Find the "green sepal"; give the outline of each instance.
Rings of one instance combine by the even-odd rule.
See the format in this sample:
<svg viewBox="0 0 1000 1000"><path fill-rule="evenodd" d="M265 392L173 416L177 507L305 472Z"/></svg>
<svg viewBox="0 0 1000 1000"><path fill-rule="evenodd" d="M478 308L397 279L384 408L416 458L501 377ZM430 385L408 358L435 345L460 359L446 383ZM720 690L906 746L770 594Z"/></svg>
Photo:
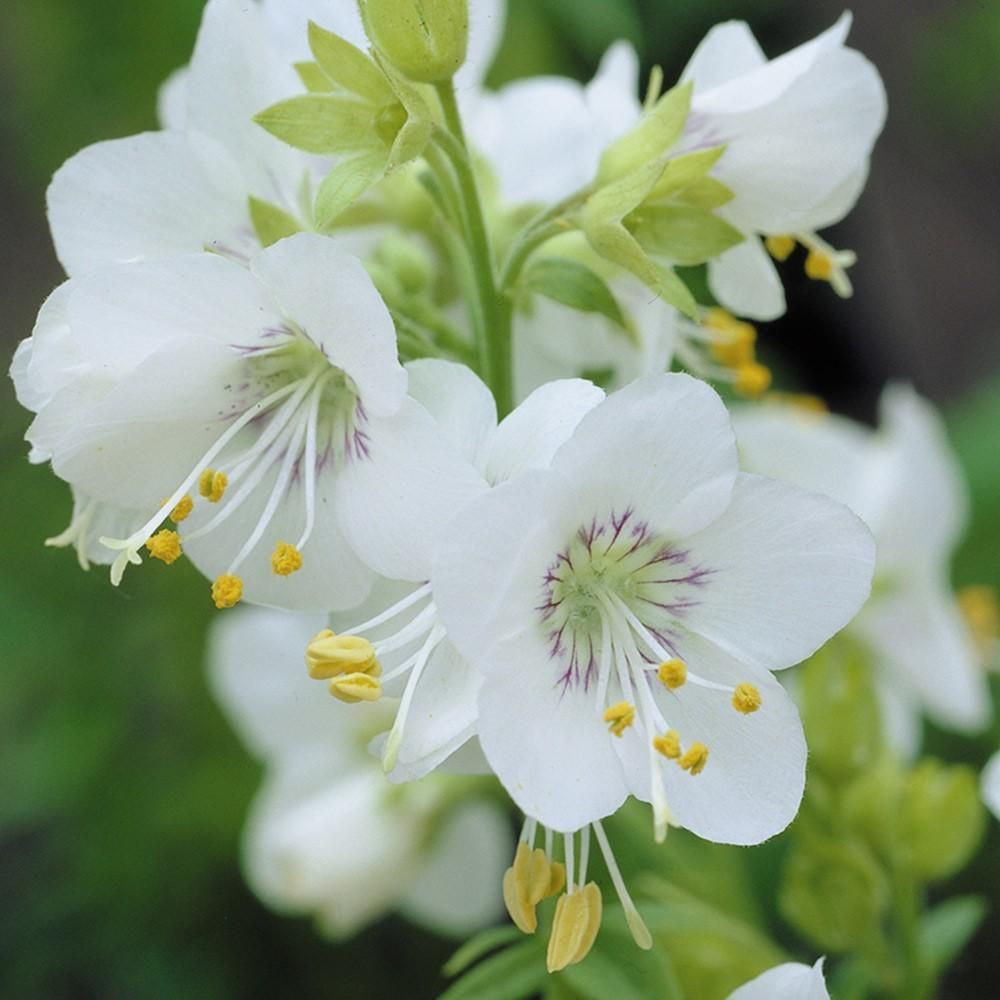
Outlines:
<svg viewBox="0 0 1000 1000"><path fill-rule="evenodd" d="M253 120L277 138L298 149L315 154L356 153L369 150L381 144L373 126L373 109L368 105L353 99L324 94L306 94L283 100L258 113Z"/></svg>
<svg viewBox="0 0 1000 1000"><path fill-rule="evenodd" d="M317 64L332 84L377 106L393 101L393 93L388 83L379 69L368 55L344 39L310 21L308 25L308 37L309 45Z"/></svg>
<svg viewBox="0 0 1000 1000"><path fill-rule="evenodd" d="M654 202L675 198L692 185L705 178L726 150L726 146L722 145L681 155L668 160L658 180L650 192L647 201Z"/></svg>
<svg viewBox="0 0 1000 1000"><path fill-rule="evenodd" d="M335 87L316 62L309 61L295 62L293 66L307 91L311 93L332 93Z"/></svg>
<svg viewBox="0 0 1000 1000"><path fill-rule="evenodd" d="M386 170L390 172L402 164L419 157L430 141L434 125L434 121L430 108L419 87L401 77L379 52L375 51L374 56L394 93L395 98L405 111L405 118L392 143Z"/></svg>
<svg viewBox="0 0 1000 1000"><path fill-rule="evenodd" d="M681 265L695 265L713 259L744 240L743 234L727 222L708 211L693 206L645 205L637 212L634 221L630 220L630 226L637 240L647 252Z"/></svg>
<svg viewBox="0 0 1000 1000"><path fill-rule="evenodd" d="M560 257L537 257L525 270L522 280L527 289L578 311L603 315L616 325L628 331L627 321L618 303L606 282L587 266L573 259Z"/></svg>
<svg viewBox="0 0 1000 1000"><path fill-rule="evenodd" d="M376 153L345 159L335 165L319 186L313 209L314 225L320 232L331 227L342 213L384 176L386 163L384 154Z"/></svg>
<svg viewBox="0 0 1000 1000"><path fill-rule="evenodd" d="M302 226L293 216L275 204L257 198L251 195L248 200L249 215L258 239L263 247L267 247L284 238L302 231Z"/></svg>
<svg viewBox="0 0 1000 1000"><path fill-rule="evenodd" d="M697 207L708 211L712 211L723 206L732 201L735 196L733 190L716 178L708 176L701 179L686 187L674 196L674 200L681 204Z"/></svg>
<svg viewBox="0 0 1000 1000"><path fill-rule="evenodd" d="M637 126L606 149L601 157L597 177L598 186L613 182L662 156L680 137L690 109L693 83L689 81L673 88L661 97L649 112L642 116Z"/></svg>

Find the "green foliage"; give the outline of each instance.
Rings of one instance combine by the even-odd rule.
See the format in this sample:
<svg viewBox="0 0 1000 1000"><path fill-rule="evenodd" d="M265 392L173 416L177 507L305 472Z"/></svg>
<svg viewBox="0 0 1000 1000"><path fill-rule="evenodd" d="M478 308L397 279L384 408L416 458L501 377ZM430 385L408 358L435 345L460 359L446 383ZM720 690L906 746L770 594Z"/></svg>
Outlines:
<svg viewBox="0 0 1000 1000"><path fill-rule="evenodd" d="M633 223L636 238L647 252L681 265L697 265L718 256L743 241L744 237L740 231L710 211L695 207L675 207L667 205L650 205L643 208Z"/></svg>
<svg viewBox="0 0 1000 1000"><path fill-rule="evenodd" d="M440 1000L521 1000L539 991L548 977L545 965L545 935L535 935L495 954L473 966L465 975L442 994Z"/></svg>
<svg viewBox="0 0 1000 1000"><path fill-rule="evenodd" d="M986 916L988 907L982 896L962 896L950 898L927 912L922 918L920 928L920 940L921 950L927 963L934 972L941 973L959 956Z"/></svg>
<svg viewBox="0 0 1000 1000"><path fill-rule="evenodd" d="M617 326L626 329L626 320L616 299L604 280L584 264L568 258L554 257L536 257L526 270L522 279L525 286L529 291L542 295L578 311L603 315Z"/></svg>
<svg viewBox="0 0 1000 1000"><path fill-rule="evenodd" d="M250 196L249 201L249 214L256 234L262 246L267 247L280 240L301 231L301 227L296 219L279 207L269 202Z"/></svg>

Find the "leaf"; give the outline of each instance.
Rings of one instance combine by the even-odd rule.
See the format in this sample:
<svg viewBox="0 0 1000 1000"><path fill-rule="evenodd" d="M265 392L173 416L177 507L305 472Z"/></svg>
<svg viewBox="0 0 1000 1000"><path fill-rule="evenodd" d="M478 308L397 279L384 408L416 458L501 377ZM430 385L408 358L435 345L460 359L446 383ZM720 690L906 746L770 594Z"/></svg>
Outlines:
<svg viewBox="0 0 1000 1000"><path fill-rule="evenodd" d="M479 933L463 944L448 960L442 970L447 977L455 977L489 952L509 942L522 937L522 932L515 926L509 924L487 929Z"/></svg>
<svg viewBox="0 0 1000 1000"><path fill-rule="evenodd" d="M529 939L489 958L474 967L442 994L439 1000L524 1000L540 990L548 977L544 959L544 945L541 939Z"/></svg>
<svg viewBox="0 0 1000 1000"><path fill-rule="evenodd" d="M248 201L250 217L261 246L267 247L286 237L302 231L302 227L294 217L278 206L250 195Z"/></svg>
<svg viewBox="0 0 1000 1000"><path fill-rule="evenodd" d="M310 21L308 25L308 37L310 48L319 66L330 81L341 88L359 96L377 107L392 101L393 93L388 83L373 61L362 51L344 39Z"/></svg>
<svg viewBox="0 0 1000 1000"><path fill-rule="evenodd" d="M385 156L376 154L360 156L344 160L336 164L320 185L313 209L314 223L317 229L321 231L331 227L343 211L351 205L385 174Z"/></svg>
<svg viewBox="0 0 1000 1000"><path fill-rule="evenodd" d="M627 328L626 320L615 297L602 278L584 264L568 258L542 257L535 260L526 270L523 280L528 289L569 307L582 312L601 314L620 327Z"/></svg>
<svg viewBox="0 0 1000 1000"><path fill-rule="evenodd" d="M637 240L648 253L666 258L674 264L693 265L711 260L744 240L743 234L723 219L702 209L688 206L653 205L643 207L636 215L632 228Z"/></svg>
<svg viewBox="0 0 1000 1000"><path fill-rule="evenodd" d="M298 96L276 103L255 116L254 121L282 141L296 148L316 154L355 153L371 149L379 144L374 122L373 111L370 106L353 99L323 94L308 94Z"/></svg>
<svg viewBox="0 0 1000 1000"><path fill-rule="evenodd" d="M940 973L956 959L978 928L986 915L988 907L984 897L968 895L949 899L935 907L923 916L920 928L923 955L935 972Z"/></svg>
<svg viewBox="0 0 1000 1000"><path fill-rule="evenodd" d="M309 93L333 93L334 87L317 63L308 61L294 63L294 68Z"/></svg>

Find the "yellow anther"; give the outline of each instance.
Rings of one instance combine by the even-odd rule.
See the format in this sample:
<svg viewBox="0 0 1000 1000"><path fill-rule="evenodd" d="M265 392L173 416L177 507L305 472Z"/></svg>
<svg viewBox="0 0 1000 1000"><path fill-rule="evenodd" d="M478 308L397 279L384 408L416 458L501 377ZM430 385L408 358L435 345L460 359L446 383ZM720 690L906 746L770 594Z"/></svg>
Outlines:
<svg viewBox="0 0 1000 1000"><path fill-rule="evenodd" d="M758 398L764 394L770 386L772 377L769 369L764 365L755 361L751 361L737 367L734 383L735 390L741 395L751 398Z"/></svg>
<svg viewBox="0 0 1000 1000"><path fill-rule="evenodd" d="M834 274L834 263L832 258L826 253L820 250L813 249L808 253L805 263L805 273L810 279L822 281L830 281Z"/></svg>
<svg viewBox="0 0 1000 1000"><path fill-rule="evenodd" d="M805 414L821 416L829 413L829 408L824 400L820 396L806 393L794 393L774 391L767 394L767 401L789 406Z"/></svg>
<svg viewBox="0 0 1000 1000"><path fill-rule="evenodd" d="M700 742L694 742L678 761L679 766L684 770L689 771L692 776L700 774L704 769L708 759L709 751L706 745Z"/></svg>
<svg viewBox="0 0 1000 1000"><path fill-rule="evenodd" d="M565 870L563 864L551 863L542 849L532 849L523 841L518 844L513 864L505 873L503 880L503 894L507 910L516 926L524 933L533 934L537 927L536 905L542 900L559 892L565 883Z"/></svg>
<svg viewBox="0 0 1000 1000"><path fill-rule="evenodd" d="M603 715L604 722L608 723L610 732L620 738L626 729L634 723L636 713L634 705L626 701L622 701L607 708Z"/></svg>
<svg viewBox="0 0 1000 1000"><path fill-rule="evenodd" d="M229 574L223 574L214 581L211 590L212 599L218 609L232 608L242 599L243 585L240 577Z"/></svg>
<svg viewBox="0 0 1000 1000"><path fill-rule="evenodd" d="M1000 610L995 589L987 585L969 585L960 589L956 595L960 611L965 620L977 648L983 656L987 656L1000 633Z"/></svg>
<svg viewBox="0 0 1000 1000"><path fill-rule="evenodd" d="M217 503L223 496L228 483L228 476L223 472L208 468L201 473L199 480L199 494L212 503Z"/></svg>
<svg viewBox="0 0 1000 1000"><path fill-rule="evenodd" d="M687 678L687 667L684 661L675 658L661 663L657 671L658 680L668 689L673 690L683 686Z"/></svg>
<svg viewBox="0 0 1000 1000"><path fill-rule="evenodd" d="M793 236L785 235L774 235L766 238L765 245L768 252L774 259L780 262L784 262L791 254L794 250L796 245L796 241Z"/></svg>
<svg viewBox="0 0 1000 1000"><path fill-rule="evenodd" d="M563 890L566 883L565 865L561 862L550 862L550 880L545 895L546 898L556 895Z"/></svg>
<svg viewBox="0 0 1000 1000"><path fill-rule="evenodd" d="M160 560L169 565L176 561L182 554L181 543L177 532L167 529L162 529L152 536L146 541L145 546L152 557Z"/></svg>
<svg viewBox="0 0 1000 1000"><path fill-rule="evenodd" d="M679 735L676 730L669 730L664 734L653 738L652 743L655 750L668 759L673 760L680 758L682 751Z"/></svg>
<svg viewBox="0 0 1000 1000"><path fill-rule="evenodd" d="M718 307L711 307L704 312L703 322L706 327L717 330L732 333L744 326L750 326L745 324L724 308Z"/></svg>
<svg viewBox="0 0 1000 1000"><path fill-rule="evenodd" d="M357 672L337 675L329 682L329 691L334 697L343 702L351 704L364 701L369 702L379 700L382 696L382 686L380 681L370 673Z"/></svg>
<svg viewBox="0 0 1000 1000"><path fill-rule="evenodd" d="M323 680L349 673L365 673L377 678L381 674L381 669L375 656L374 648L368 640L360 636L346 635L338 635L329 629L324 629L315 636L307 646L305 660L310 676L314 679Z"/></svg>
<svg viewBox="0 0 1000 1000"><path fill-rule="evenodd" d="M732 707L742 714L750 714L755 712L761 707L762 701L759 689L751 683L743 682L736 686L732 698Z"/></svg>
<svg viewBox="0 0 1000 1000"><path fill-rule="evenodd" d="M722 364L731 368L736 368L754 361L754 349L757 333L755 328L750 324L741 322L725 332L724 336L710 343L709 348L714 358Z"/></svg>
<svg viewBox="0 0 1000 1000"><path fill-rule="evenodd" d="M558 971L583 960L592 948L601 924L602 902L600 890L595 882L591 882L584 886L560 897L557 904L546 956L547 968L550 973Z"/></svg>
<svg viewBox="0 0 1000 1000"><path fill-rule="evenodd" d="M283 576L291 575L302 567L302 555L296 546L280 540L276 546L271 558L272 569L275 574Z"/></svg>
<svg viewBox="0 0 1000 1000"><path fill-rule="evenodd" d="M182 522L189 516L193 509L194 504L192 498L188 495L184 495L177 503L170 512L169 517L173 522L178 523Z"/></svg>

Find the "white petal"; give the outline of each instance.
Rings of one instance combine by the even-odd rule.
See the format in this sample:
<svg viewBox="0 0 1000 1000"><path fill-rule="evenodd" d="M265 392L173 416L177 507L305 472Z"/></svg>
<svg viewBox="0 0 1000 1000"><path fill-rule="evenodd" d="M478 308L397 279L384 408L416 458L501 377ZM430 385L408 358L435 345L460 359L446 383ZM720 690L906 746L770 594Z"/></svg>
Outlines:
<svg viewBox="0 0 1000 1000"><path fill-rule="evenodd" d="M497 427L496 405L491 392L477 375L464 365L437 359L419 359L405 365L409 378L408 393L430 413L447 439L452 443L462 457L480 470L484 467L488 442Z"/></svg>
<svg viewBox="0 0 1000 1000"><path fill-rule="evenodd" d="M338 473L335 492L337 513L341 527L356 553L375 571L391 579L425 580L430 576L431 555L450 517L464 504L487 488L480 474L449 443L425 409L407 397L396 416L368 421L368 457L350 460Z"/></svg>
<svg viewBox="0 0 1000 1000"><path fill-rule="evenodd" d="M239 252L256 242L247 214L247 186L236 163L215 140L199 135L174 132L155 132L98 143L78 152L57 171L47 193L48 214L58 257L69 275L81 273L103 264L198 252L210 247Z"/></svg>
<svg viewBox="0 0 1000 1000"><path fill-rule="evenodd" d="M612 395L583 418L570 439L558 450L551 467L570 484L560 497L558 518L568 526L568 537L595 516L605 517L612 511L634 510L660 533L677 538L698 530L718 516L729 502L737 464L734 438L727 411L720 398L706 383L682 374L666 374L642 378Z"/></svg>
<svg viewBox="0 0 1000 1000"><path fill-rule="evenodd" d="M798 963L787 963L770 969L737 989L729 996L728 1000L830 1000L822 970L823 959L820 959L813 967Z"/></svg>
<svg viewBox="0 0 1000 1000"><path fill-rule="evenodd" d="M251 271L268 290L285 317L294 322L323 352L330 363L344 370L356 383L364 409L371 416L389 415L397 411L406 389L406 375L397 358L394 327L389 312L359 260L344 253L334 241L320 235L303 233L287 238L262 251L251 263Z"/></svg>
<svg viewBox="0 0 1000 1000"><path fill-rule="evenodd" d="M699 534L684 540L698 566L709 570L701 600L685 610L681 625L707 638L738 659L776 670L803 660L852 619L869 595L875 556L874 540L864 524L842 504L790 485L740 473L727 511Z"/></svg>
<svg viewBox="0 0 1000 1000"><path fill-rule="evenodd" d="M543 468L549 465L556 451L570 436L582 418L605 398L604 392L590 382L579 379L567 379L548 383L537 389L500 423L489 445L485 474L490 483L500 482L531 468Z"/></svg>
<svg viewBox="0 0 1000 1000"><path fill-rule="evenodd" d="M794 702L770 673L744 665L705 641L685 635L677 641L677 651L693 672L708 680L733 687L742 682L754 683L762 695L761 708L747 716L734 710L728 693L697 686L692 681L670 693L656 682L654 695L669 727L677 730L685 749L697 740L708 746L709 756L703 772L693 776L675 763L656 756L665 784L668 805L681 825L704 839L720 843L747 845L759 843L783 831L797 814L805 784L806 746L801 720ZM645 746L642 753L630 752L629 786L634 795L649 801L648 752ZM634 729L626 735L639 740Z"/></svg>
<svg viewBox="0 0 1000 1000"><path fill-rule="evenodd" d="M913 761L919 752L922 738L922 723L920 702L915 693L909 686L898 684L896 675L890 671L879 669L874 678L883 731L888 746L904 761ZM865 616L863 610L859 617Z"/></svg>
<svg viewBox="0 0 1000 1000"><path fill-rule="evenodd" d="M186 66L173 71L159 88L157 96L157 117L162 129L180 131L187 127L187 86L188 70Z"/></svg>
<svg viewBox="0 0 1000 1000"><path fill-rule="evenodd" d="M311 60L313 56L308 45L307 26L310 19L327 30L332 31L364 51L368 46L357 4L340 2L336 0L263 0L261 6L270 44L289 62Z"/></svg>
<svg viewBox="0 0 1000 1000"><path fill-rule="evenodd" d="M11 362L9 373L14 385L17 401L25 408L35 413L42 407L49 397L31 383L28 373L32 358L33 344L32 338L28 337L19 342Z"/></svg>
<svg viewBox="0 0 1000 1000"><path fill-rule="evenodd" d="M701 94L729 81L755 70L766 62L766 58L748 25L741 21L728 21L713 26L699 44L681 76L682 83L693 79L696 94Z"/></svg>
<svg viewBox="0 0 1000 1000"><path fill-rule="evenodd" d="M70 335L69 314L69 301L75 286L68 280L51 292L40 309L30 338L20 345L17 370L11 367L19 402L29 409L36 410L60 389L70 383L88 364L86 352L81 349L78 339Z"/></svg>
<svg viewBox="0 0 1000 1000"><path fill-rule="evenodd" d="M469 37L466 61L456 75L456 89L461 92L483 82L503 39L506 17L506 0L474 0L469 5Z"/></svg>
<svg viewBox="0 0 1000 1000"><path fill-rule="evenodd" d="M500 810L484 802L473 802L455 812L440 831L400 904L401 911L411 919L439 933L465 938L471 932L498 922L503 912L501 883L513 849L513 837L508 821Z"/></svg>
<svg viewBox="0 0 1000 1000"><path fill-rule="evenodd" d="M784 287L772 260L757 237L750 235L742 242L708 263L708 277L710 290L720 304L735 314L759 321L768 321L783 315L786 309Z"/></svg>
<svg viewBox="0 0 1000 1000"><path fill-rule="evenodd" d="M997 818L1000 819L1000 751L991 757L982 773L981 783L982 797L984 802Z"/></svg>
<svg viewBox="0 0 1000 1000"><path fill-rule="evenodd" d="M596 74L586 87L586 101L591 112L598 122L612 123L617 121L632 122L638 117L639 59L634 47L627 42L620 40L613 43L603 55Z"/></svg>

